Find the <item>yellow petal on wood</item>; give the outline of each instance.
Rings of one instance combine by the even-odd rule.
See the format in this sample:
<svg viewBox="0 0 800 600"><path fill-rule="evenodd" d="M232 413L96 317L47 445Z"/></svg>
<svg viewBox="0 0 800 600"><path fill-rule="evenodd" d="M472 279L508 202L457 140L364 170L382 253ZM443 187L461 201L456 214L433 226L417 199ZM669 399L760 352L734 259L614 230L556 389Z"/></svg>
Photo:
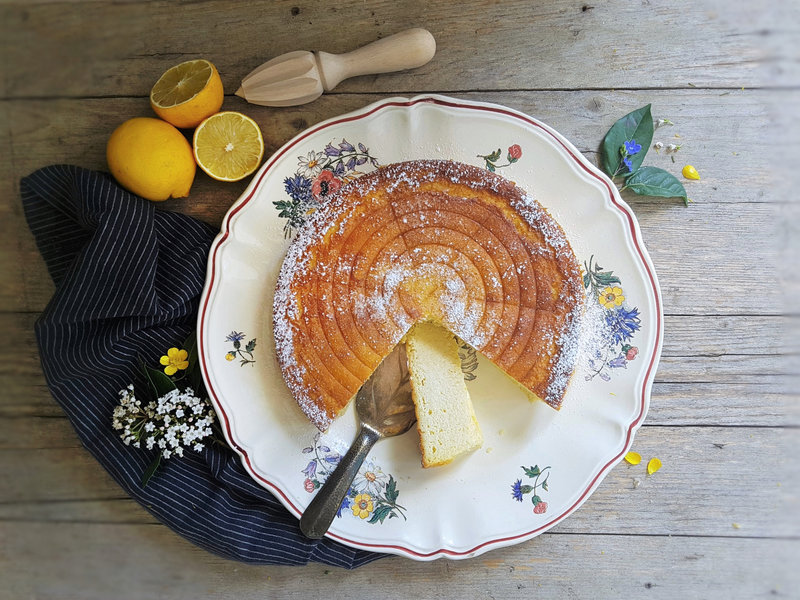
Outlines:
<svg viewBox="0 0 800 600"><path fill-rule="evenodd" d="M631 451L626 454L624 458L626 462L632 465L638 465L641 461L641 455L635 452Z"/></svg>
<svg viewBox="0 0 800 600"><path fill-rule="evenodd" d="M662 465L660 459L653 457L648 463L647 467L647 471L648 475L651 475L660 469Z"/></svg>

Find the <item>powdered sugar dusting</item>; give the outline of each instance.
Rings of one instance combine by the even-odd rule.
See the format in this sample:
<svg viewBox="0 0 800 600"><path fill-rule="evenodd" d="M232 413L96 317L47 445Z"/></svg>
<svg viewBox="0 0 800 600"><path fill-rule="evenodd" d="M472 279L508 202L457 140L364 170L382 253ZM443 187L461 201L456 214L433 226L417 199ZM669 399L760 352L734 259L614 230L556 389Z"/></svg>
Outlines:
<svg viewBox="0 0 800 600"><path fill-rule="evenodd" d="M313 365L303 359L298 344L306 345L313 332L308 324L319 317L306 315L307 304L328 306L324 312L335 315L352 311L355 327L361 327L376 356L388 352L408 329L419 320L436 320L478 350L486 346L500 323L502 310L487 311L486 300L513 305L524 281L533 281L528 269L536 268L533 260L555 262L562 281L557 331L545 332L558 339L558 349L552 358L545 400L553 406L559 406L576 363L583 297L577 264L562 229L536 201L510 182L481 168L445 161L424 160L389 165L351 182L308 219L287 252L278 280L274 304L274 329L279 362L289 390L308 417L323 430L336 415L335 404ZM436 200L453 188L453 184L463 186L465 197L447 196L466 207L486 201L499 216L511 207L518 216L510 229L529 241L524 244L506 231L495 236L479 218L471 221L468 207L449 214L438 205ZM330 262L329 257L341 257L349 235L360 239L369 238L372 249L384 247L383 254L352 258L353 263ZM448 220L484 229L479 247L490 262L477 262L462 253L459 243L473 243L465 230L449 229ZM318 288L317 281L328 281L334 276L348 290L346 298L319 292L313 300L303 296ZM341 357L353 349L330 347L332 361L347 364ZM503 323L505 327L516 328L516 323ZM327 366L327 356L318 357ZM388 244L398 245L390 253ZM530 257L519 263L519 256Z"/></svg>

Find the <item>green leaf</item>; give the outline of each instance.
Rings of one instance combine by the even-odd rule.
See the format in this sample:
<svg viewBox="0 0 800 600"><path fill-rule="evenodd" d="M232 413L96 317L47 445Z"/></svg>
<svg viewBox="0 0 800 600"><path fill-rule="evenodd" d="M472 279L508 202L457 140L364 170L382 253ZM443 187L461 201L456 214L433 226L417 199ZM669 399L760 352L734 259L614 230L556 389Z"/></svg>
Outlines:
<svg viewBox="0 0 800 600"><path fill-rule="evenodd" d="M542 500L538 495L534 495L531 500L534 505L535 506L539 504Z"/></svg>
<svg viewBox="0 0 800 600"><path fill-rule="evenodd" d="M162 371L143 365L144 372L152 389L157 397L160 397L165 395L173 390L177 389L177 387L173 380Z"/></svg>
<svg viewBox="0 0 800 600"><path fill-rule="evenodd" d="M670 198L675 197L682 198L688 207L687 193L682 183L675 177L666 171L656 167L647 166L640 169L628 178L623 189L627 188L640 195L649 196Z"/></svg>
<svg viewBox="0 0 800 600"><path fill-rule="evenodd" d="M256 346L256 338L254 338L249 341L246 346L245 349L247 352L252 353Z"/></svg>
<svg viewBox="0 0 800 600"><path fill-rule="evenodd" d="M389 480L386 486L385 493L386 498L389 503L394 504L396 501L399 494L396 488L396 482L391 474Z"/></svg>
<svg viewBox="0 0 800 600"><path fill-rule="evenodd" d="M531 478L534 478L539 475L541 471L538 467L538 465L528 468L524 467L522 467L526 475Z"/></svg>
<svg viewBox="0 0 800 600"><path fill-rule="evenodd" d="M191 373L196 367L198 359L196 332L193 330L184 341L181 347L187 351L188 355L187 360L188 362L187 373Z"/></svg>
<svg viewBox="0 0 800 600"><path fill-rule="evenodd" d="M549 491L548 489L547 480L545 480L542 485L542 487L545 491Z"/></svg>
<svg viewBox="0 0 800 600"><path fill-rule="evenodd" d="M153 460L144 473L142 479L142 487L146 487L149 481L155 473L160 465L161 460L162 456L160 452L159 453L154 460Z"/></svg>
<svg viewBox="0 0 800 600"><path fill-rule="evenodd" d="M653 136L653 123L651 113L651 105L649 104L626 115L617 121L606 134L602 144L602 168L610 176L618 175L622 159L621 149L626 141L634 140L643 147L638 153L630 157L634 172L640 167L651 144Z"/></svg>
<svg viewBox="0 0 800 600"><path fill-rule="evenodd" d="M488 161L495 162L500 158L501 154L501 150L498 148L496 151L490 154L485 157Z"/></svg>
<svg viewBox="0 0 800 600"><path fill-rule="evenodd" d="M621 281L619 278L613 275L613 272L610 271L605 273L599 273L594 276L598 284L602 286L607 286L616 283L620 283Z"/></svg>
<svg viewBox="0 0 800 600"><path fill-rule="evenodd" d="M591 283L590 277L588 274L584 274L583 279L584 287L588 288L590 285L590 281Z"/></svg>
<svg viewBox="0 0 800 600"><path fill-rule="evenodd" d="M392 511L392 507L385 505L379 505L374 511L371 517L368 522L373 524L378 522L383 523L385 519Z"/></svg>
<svg viewBox="0 0 800 600"><path fill-rule="evenodd" d="M532 486L528 485L524 485L520 487L520 490L523 495L532 492L534 488Z"/></svg>

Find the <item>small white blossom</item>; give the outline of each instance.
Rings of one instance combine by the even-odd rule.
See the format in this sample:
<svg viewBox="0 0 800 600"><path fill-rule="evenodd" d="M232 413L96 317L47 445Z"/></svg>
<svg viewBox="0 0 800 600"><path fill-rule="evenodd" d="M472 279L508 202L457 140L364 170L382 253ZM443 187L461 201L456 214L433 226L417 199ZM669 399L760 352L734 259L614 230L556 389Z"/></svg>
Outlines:
<svg viewBox="0 0 800 600"><path fill-rule="evenodd" d="M657 153L664 147L664 144L661 142L656 142L653 146L653 147Z"/></svg>
<svg viewBox="0 0 800 600"><path fill-rule="evenodd" d="M176 389L142 407L141 400L135 398L133 385L129 386L120 392L120 400L112 414L112 428L121 431L120 436L124 444L139 448L143 446L149 450L158 448L165 459L175 456L183 456L185 448L200 451L204 448L202 441L213 433L211 427L216 417L209 402L195 396L192 389L188 388L182 392Z"/></svg>

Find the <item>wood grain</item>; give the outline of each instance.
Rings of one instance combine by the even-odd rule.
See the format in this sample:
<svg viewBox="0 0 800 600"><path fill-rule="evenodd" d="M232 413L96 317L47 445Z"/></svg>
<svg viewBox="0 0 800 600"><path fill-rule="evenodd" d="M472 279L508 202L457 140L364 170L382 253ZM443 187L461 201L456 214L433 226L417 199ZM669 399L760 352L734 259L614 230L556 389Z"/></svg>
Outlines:
<svg viewBox="0 0 800 600"><path fill-rule="evenodd" d="M429 65L406 73L364 77L343 83L336 91L390 93L423 90L447 91L527 89L646 88L726 87L734 88L789 84L797 80L798 66L789 51L798 32L797 8L791 3L775 3L771 12L755 4L716 1L700 3L654 1L635 3L619 0L597 3L569 0L554 2L463 2L455 12L450 3L416 0L400 3L390 0L372 1L366 11L362 2L350 0L323 7L310 0L260 3L238 1L225 3L224 17L219 15L219 2L183 3L178 25L171 4L95 2L88 12L81 3L3 6L0 21L1 52L7 57L2 97L73 97L144 96L163 71L178 62L202 55L217 64L227 90L235 90L243 77L263 61L289 51L317 49L335 53L347 52L378 38L415 26L428 26L437 41L437 55ZM696 36L698 31L714 43L702 43ZM592 69L578 69L589 58ZM338 25L346 22L346 33Z"/></svg>
<svg viewBox="0 0 800 600"><path fill-rule="evenodd" d="M516 1L468 0L458 3L425 0L253 1L115 2L108 0L0 0L0 266L0 482L0 600L211 597L356 599L404 596L426 598L727 598L795 597L800 586L800 471L794 453L800 433L800 313L797 308L800 280L794 273L800 252L800 173L795 164L800 148L797 91L800 87L800 4L702 0ZM645 162L677 174L685 163L697 166L703 180L686 184L693 204L623 195L635 212L660 279L666 316L664 348L646 421L634 440L635 451L663 459L664 468L647 478L643 466L617 465L583 506L553 530L533 540L470 560L420 563L392 557L351 572L314 565L303 568L248 566L222 560L178 538L126 495L85 450L45 385L31 327L54 291L23 217L18 180L37 168L58 162L105 170L105 140L128 117L151 115L147 96L155 79L174 63L199 56L216 62L228 93L224 108L246 112L262 126L268 155L309 126L390 96L434 92L513 107L554 127L595 163L600 140L616 118L649 102L656 118L670 118L676 125L657 130L655 140L682 145L675 156L650 152ZM230 95L244 75L266 59L298 48L343 52L414 25L429 27L439 44L434 61L415 71L351 79L310 105L282 109L258 108ZM222 184L199 174L189 198L163 205L218 225L247 183ZM515 474L498 473L497 485L509 485ZM522 508L509 497L508 510Z"/></svg>
<svg viewBox="0 0 800 600"><path fill-rule="evenodd" d="M675 200L644 199L625 194L636 214L663 286L665 312L685 314L784 314L787 310L777 267L784 224L782 198L775 196L769 184L771 176L769 141L760 133L770 125L765 92L726 94L692 91L686 92L550 92L499 94L467 94L462 97L503 103L544 120L572 140L592 161L605 130L624 112L651 101L659 114L672 118L678 125L661 129L655 138L682 143L680 162L673 163L668 155L651 152L646 161L677 173L685 160L697 166L704 180L687 184L694 202L688 209ZM9 231L0 237L0 260L10 266L0 274L0 306L6 310L41 311L53 291L17 201L19 179L41 165L68 162L95 169L105 169L104 141L87 145L86 140L105 140L121 120L149 112L145 99L112 99L108 100L66 100L1 103L13 116L7 138L13 159L0 165L0 173L12 202L0 206L0 231ZM226 99L226 108L243 109L253 116L264 131L268 152L274 151L299 131L318 122L380 98L347 95L326 97L306 108L274 109L244 105L239 98ZM244 190L245 182L223 185L199 173L189 199L171 201L163 207L181 211L218 226L228 208ZM749 249L732 259L728 249L737 245ZM758 277L739 277L741 273L758 273ZM733 122L730 127L720 127L722 120ZM51 120L50 114L63 115L63 119ZM111 121L108 114L120 115Z"/></svg>
<svg viewBox="0 0 800 600"><path fill-rule="evenodd" d="M781 516L795 511L800 495L800 465L782 460L798 442L798 430L766 427L645 427L638 432L633 448L643 456L644 462L636 467L623 462L616 466L584 506L552 530L559 533L620 534L800 538L800 522L786 523ZM79 445L65 420L56 420L45 429L34 419L18 419L14 425L20 440L36 429L48 432L51 436L36 447L13 448L7 439L0 447L0 478L9 483L0 490L0 520L154 523L144 510L137 514L127 503L117 515L111 506L124 498L124 493ZM515 510L523 518L532 507L512 501L510 490L517 472L498 473L497 485L509 489L508 504L503 510ZM646 476L645 462L657 455L665 466L653 476ZM751 504L754 493L758 496L758 511ZM551 487L559 484L555 476L550 483ZM658 510L659 518L654 520L653 510Z"/></svg>
<svg viewBox="0 0 800 600"><path fill-rule="evenodd" d="M119 599L229 597L234 589L238 599L395 598L399 588L407 598L509 599L548 598L667 598L717 595L714 590L726 590L725 598L744 599L791 597L800 581L794 565L800 545L796 540L739 539L698 537L602 536L567 534L547 534L513 547L497 550L473 560L417 563L398 557L386 558L352 572L313 564L305 568L248 566L224 561L193 547L161 527L149 525L0 523L0 536L9 541L4 550L17 558L19 567L6 575L0 595L4 600L33 597L42 600L70 600L78 589L83 597ZM580 568L575 568L576 556L580 557Z"/></svg>

